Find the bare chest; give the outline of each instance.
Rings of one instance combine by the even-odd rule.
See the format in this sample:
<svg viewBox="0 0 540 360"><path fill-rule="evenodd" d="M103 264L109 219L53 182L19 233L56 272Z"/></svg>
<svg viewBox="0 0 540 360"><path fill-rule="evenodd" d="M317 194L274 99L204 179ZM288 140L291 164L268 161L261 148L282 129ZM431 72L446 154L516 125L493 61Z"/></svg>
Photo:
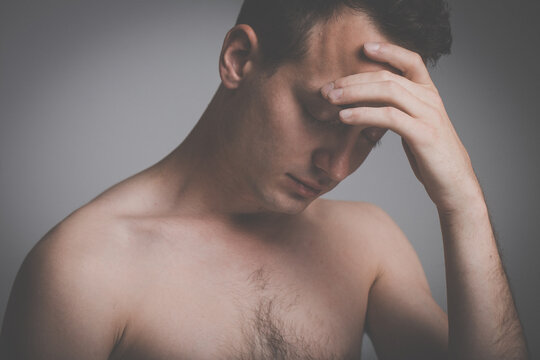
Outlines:
<svg viewBox="0 0 540 360"><path fill-rule="evenodd" d="M199 251L172 266L168 255L162 260L160 269L147 272L140 281L140 286L132 317L126 329L121 345L111 359L228 359L232 360L301 359L359 359L369 287L371 283L367 266L365 281L355 281L359 276L351 276L351 268L329 253L317 262L309 254L300 262L277 261L254 253L228 254L218 251Z"/></svg>

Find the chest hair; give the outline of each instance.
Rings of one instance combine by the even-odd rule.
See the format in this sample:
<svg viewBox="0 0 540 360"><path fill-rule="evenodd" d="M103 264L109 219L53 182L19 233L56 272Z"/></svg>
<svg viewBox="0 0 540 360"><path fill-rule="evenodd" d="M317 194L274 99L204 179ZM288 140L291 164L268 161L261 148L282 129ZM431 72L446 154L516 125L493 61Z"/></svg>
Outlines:
<svg viewBox="0 0 540 360"><path fill-rule="evenodd" d="M247 312L243 312L241 325L242 335L241 345L231 346L225 351L226 359L237 360L328 360L354 359L353 355L333 354L329 351L332 342L330 336L314 336L315 329L307 329L284 319L285 315L299 305L299 296L290 291L288 294L270 295L270 276L264 268L260 268L247 277L251 287L259 294L256 306Z"/></svg>

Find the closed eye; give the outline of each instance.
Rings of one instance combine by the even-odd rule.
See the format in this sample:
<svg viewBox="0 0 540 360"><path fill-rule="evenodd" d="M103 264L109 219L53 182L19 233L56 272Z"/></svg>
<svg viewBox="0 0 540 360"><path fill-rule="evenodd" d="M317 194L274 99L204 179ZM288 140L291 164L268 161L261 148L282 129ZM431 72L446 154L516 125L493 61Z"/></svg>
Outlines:
<svg viewBox="0 0 540 360"><path fill-rule="evenodd" d="M319 119L313 116L310 111L309 112L305 106L303 106L303 111L309 121L315 125L321 127L335 127L343 125L343 126L348 125L343 123L336 117L331 118L333 119L325 120Z"/></svg>

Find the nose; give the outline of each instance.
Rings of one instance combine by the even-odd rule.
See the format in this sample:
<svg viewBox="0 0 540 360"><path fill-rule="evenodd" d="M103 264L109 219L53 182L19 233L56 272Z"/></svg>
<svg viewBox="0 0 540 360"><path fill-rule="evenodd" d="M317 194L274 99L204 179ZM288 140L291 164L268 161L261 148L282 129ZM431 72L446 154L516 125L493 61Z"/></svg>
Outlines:
<svg viewBox="0 0 540 360"><path fill-rule="evenodd" d="M356 168L361 154L358 154L357 146L360 129L355 131L353 129L343 136L340 136L337 140L334 146L317 149L313 154L313 163L315 167L323 171L325 175L332 179L333 181L340 182L346 178Z"/></svg>

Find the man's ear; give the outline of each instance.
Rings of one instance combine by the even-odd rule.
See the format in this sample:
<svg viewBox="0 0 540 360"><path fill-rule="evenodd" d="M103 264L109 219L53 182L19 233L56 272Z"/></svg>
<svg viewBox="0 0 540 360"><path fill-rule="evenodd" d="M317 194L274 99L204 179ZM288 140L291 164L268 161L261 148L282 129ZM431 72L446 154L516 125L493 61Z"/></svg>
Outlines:
<svg viewBox="0 0 540 360"><path fill-rule="evenodd" d="M258 53L258 39L254 30L249 25L241 24L232 28L226 35L221 52L219 66L220 76L224 86L229 89L236 89L248 73L253 69Z"/></svg>

